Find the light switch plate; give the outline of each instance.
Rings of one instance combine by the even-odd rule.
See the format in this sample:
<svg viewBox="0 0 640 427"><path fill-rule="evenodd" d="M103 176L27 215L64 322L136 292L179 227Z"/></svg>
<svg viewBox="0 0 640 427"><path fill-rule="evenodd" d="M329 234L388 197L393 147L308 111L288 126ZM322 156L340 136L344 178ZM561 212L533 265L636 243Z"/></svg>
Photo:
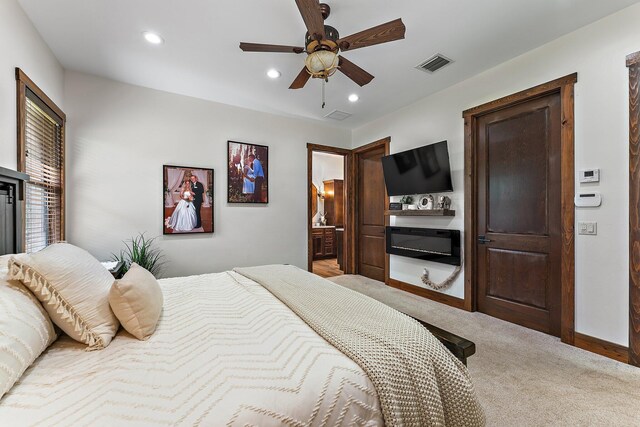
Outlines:
<svg viewBox="0 0 640 427"><path fill-rule="evenodd" d="M587 221L580 221L582 222L578 222L578 234L583 235L597 235L597 222Z"/></svg>

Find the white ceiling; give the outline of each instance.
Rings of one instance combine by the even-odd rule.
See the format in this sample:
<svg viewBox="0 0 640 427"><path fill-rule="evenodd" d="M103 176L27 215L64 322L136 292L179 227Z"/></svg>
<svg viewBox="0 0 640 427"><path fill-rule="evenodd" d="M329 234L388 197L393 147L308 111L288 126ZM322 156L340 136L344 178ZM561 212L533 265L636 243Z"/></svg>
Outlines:
<svg viewBox="0 0 640 427"><path fill-rule="evenodd" d="M377 77L362 89L339 72L331 78L327 87L327 107L321 110L321 82L312 79L303 90L291 90L287 88L303 67L304 55L269 53L244 53L237 47L240 41L304 46L305 27L293 0L19 0L21 5L65 68L93 74L124 82L267 112L323 120L334 125L354 128L496 65L634 3L638 0L327 0L333 11L326 24L336 27L343 36L401 17L407 28L406 39L344 53L346 57ZM432 75L416 70L415 66L436 53L441 53L456 61ZM158 47L148 44L140 34L147 30L156 31L167 41ZM352 117L341 123L322 117L335 109L353 113ZM282 77L277 80L268 79L264 73L272 67L281 71ZM347 101L347 95L357 93L361 100L353 104Z"/></svg>

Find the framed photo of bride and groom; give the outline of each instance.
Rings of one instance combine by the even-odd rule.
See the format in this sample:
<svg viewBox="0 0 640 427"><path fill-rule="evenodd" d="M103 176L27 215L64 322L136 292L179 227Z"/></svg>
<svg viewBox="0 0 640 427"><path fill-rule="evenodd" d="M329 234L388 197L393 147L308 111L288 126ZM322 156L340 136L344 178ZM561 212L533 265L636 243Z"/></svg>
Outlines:
<svg viewBox="0 0 640 427"><path fill-rule="evenodd" d="M214 198L213 189L214 170L205 168L164 165L163 170L164 191L163 228L163 234L210 233L214 232L213 209Z"/></svg>
<svg viewBox="0 0 640 427"><path fill-rule="evenodd" d="M228 203L242 203L267 204L269 196L268 173L269 163L267 146L237 142L233 141L228 141Z"/></svg>

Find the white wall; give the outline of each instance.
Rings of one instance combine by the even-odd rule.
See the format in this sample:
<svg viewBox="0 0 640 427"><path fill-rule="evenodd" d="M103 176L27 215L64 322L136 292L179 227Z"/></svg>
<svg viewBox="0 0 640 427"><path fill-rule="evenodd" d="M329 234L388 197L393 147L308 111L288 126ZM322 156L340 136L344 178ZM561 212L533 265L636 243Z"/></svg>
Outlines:
<svg viewBox="0 0 640 427"><path fill-rule="evenodd" d="M16 105L16 92L15 67L20 68L60 107L64 110L63 96L64 73L61 66L19 5L16 0L1 0L0 5L0 166L12 169L17 167Z"/></svg>
<svg viewBox="0 0 640 427"><path fill-rule="evenodd" d="M625 59L627 54L640 50L640 5L635 5L481 74L355 130L353 136L354 148L391 134L391 151L396 152L445 139L449 140L454 181L453 208L458 211L455 219L397 219L395 224L463 229L463 110L577 71L578 82L575 88L576 139L575 146L576 169L599 167L602 175L600 184L587 186L576 183L576 189L602 191L604 204L598 209L576 209L576 220L598 221L598 236L576 236L576 331L626 346L628 329L628 77ZM392 256L391 277L418 285L422 268L428 265L434 279L442 279L451 271L449 267ZM463 276L447 293L463 298Z"/></svg>
<svg viewBox="0 0 640 427"><path fill-rule="evenodd" d="M305 268L307 264L307 217L306 142L346 147L351 143L351 132L326 126L310 121L286 118L115 82L69 71L65 78L65 99L68 118L67 162L68 204L67 228L69 241L87 249L96 256L105 259L122 247L121 241L142 231L151 236L162 235L162 164L168 164L214 168L214 234L171 236L160 237L159 242L169 262L164 276L185 275L226 270L238 266L272 263L289 263ZM269 204L257 206L226 204L227 139L269 145Z"/></svg>
<svg viewBox="0 0 640 427"><path fill-rule="evenodd" d="M324 191L324 186L323 181L333 179L344 180L344 156L320 152L312 152L312 180L319 192ZM318 221L321 212L324 212L324 200L319 197L318 204L318 212L314 217L312 221L314 223Z"/></svg>

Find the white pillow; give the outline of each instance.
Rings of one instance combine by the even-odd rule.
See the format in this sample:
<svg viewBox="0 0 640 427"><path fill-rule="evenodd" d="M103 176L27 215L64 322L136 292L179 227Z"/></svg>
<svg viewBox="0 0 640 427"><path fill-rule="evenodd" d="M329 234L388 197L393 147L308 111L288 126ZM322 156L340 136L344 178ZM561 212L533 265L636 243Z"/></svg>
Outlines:
<svg viewBox="0 0 640 427"><path fill-rule="evenodd" d="M133 262L126 274L112 285L109 296L110 306L122 325L127 331L140 340L147 340L154 332L162 311L163 301L162 291L155 277L148 271Z"/></svg>
<svg viewBox="0 0 640 427"><path fill-rule="evenodd" d="M14 384L34 361L57 337L53 324L37 299L18 281L6 281L6 259L0 259L0 399Z"/></svg>
<svg viewBox="0 0 640 427"><path fill-rule="evenodd" d="M119 324L109 305L108 297L110 288L114 281L112 275L94 257L84 250L67 243L59 243L50 246L36 253L12 257L9 264L9 277L20 281L31 290L49 314L52 321L72 338L89 346L87 350L97 350L108 346L116 332Z"/></svg>
<svg viewBox="0 0 640 427"><path fill-rule="evenodd" d="M8 271L8 267L10 259L14 257L22 256L23 254L18 255L12 254L8 254L6 255L0 255L0 278L4 278L6 275Z"/></svg>

